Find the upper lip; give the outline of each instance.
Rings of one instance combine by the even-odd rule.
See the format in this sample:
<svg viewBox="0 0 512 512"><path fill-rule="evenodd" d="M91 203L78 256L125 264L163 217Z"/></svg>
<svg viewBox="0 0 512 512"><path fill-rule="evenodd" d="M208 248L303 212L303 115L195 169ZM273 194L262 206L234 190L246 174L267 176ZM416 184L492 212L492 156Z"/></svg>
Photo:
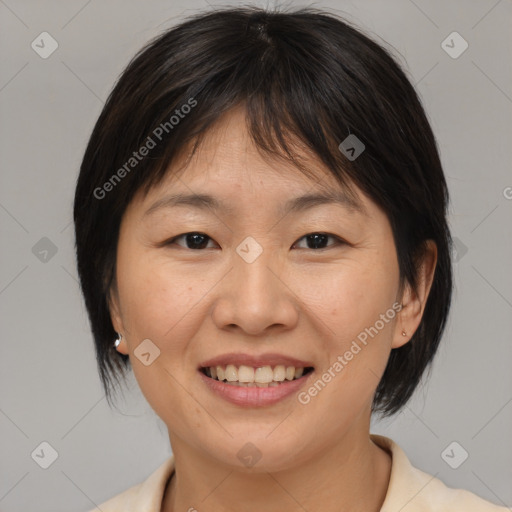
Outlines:
<svg viewBox="0 0 512 512"><path fill-rule="evenodd" d="M312 367L313 365L309 362L285 355L274 353L263 354L258 356L242 353L226 353L207 360L200 364L201 369L214 366L224 366L230 364L237 366L243 365L256 368L258 367L283 365L286 366L293 366L297 368L304 367Z"/></svg>

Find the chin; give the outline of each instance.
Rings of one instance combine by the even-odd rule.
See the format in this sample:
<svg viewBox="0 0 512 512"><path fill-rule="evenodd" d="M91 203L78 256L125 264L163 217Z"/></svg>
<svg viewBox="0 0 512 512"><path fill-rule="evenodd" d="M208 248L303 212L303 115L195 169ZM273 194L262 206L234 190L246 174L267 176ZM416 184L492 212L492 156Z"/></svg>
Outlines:
<svg viewBox="0 0 512 512"><path fill-rule="evenodd" d="M239 472L252 473L277 472L290 469L299 464L300 457L297 451L298 447L304 447L304 440L300 441L285 431L275 432L266 437L261 435L261 428L259 433L247 433L217 442L204 447L211 457ZM271 429L264 429L265 432L271 432ZM306 458L304 454L302 458Z"/></svg>

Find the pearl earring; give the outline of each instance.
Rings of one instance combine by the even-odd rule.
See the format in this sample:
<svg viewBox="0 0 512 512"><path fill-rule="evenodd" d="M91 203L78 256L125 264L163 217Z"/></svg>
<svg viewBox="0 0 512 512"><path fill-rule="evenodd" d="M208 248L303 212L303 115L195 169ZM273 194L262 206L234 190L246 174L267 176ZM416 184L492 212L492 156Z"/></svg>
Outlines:
<svg viewBox="0 0 512 512"><path fill-rule="evenodd" d="M120 336L115 340L114 345L116 349L119 345L122 339L122 335L121 334L117 335Z"/></svg>
<svg viewBox="0 0 512 512"><path fill-rule="evenodd" d="M402 332L402 336L407 336L406 332L403 330Z"/></svg>

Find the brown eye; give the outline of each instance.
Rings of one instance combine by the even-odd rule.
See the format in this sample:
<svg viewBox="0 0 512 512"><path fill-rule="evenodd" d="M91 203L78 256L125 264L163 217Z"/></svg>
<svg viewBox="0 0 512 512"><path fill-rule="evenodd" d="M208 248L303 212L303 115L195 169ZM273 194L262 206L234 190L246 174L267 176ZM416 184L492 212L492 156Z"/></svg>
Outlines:
<svg viewBox="0 0 512 512"><path fill-rule="evenodd" d="M182 247L184 246L181 244L177 244L176 241L181 239L185 240L185 249L198 250L206 248L208 241L213 240L204 233L193 232L189 233L185 233L173 238L164 244L167 245L178 245Z"/></svg>
<svg viewBox="0 0 512 512"><path fill-rule="evenodd" d="M337 242L333 245L338 245L344 242L336 236L324 233L311 233L301 238L300 240L306 240L307 247L301 247L299 248L314 249L324 249L328 248L334 244L328 245L327 244L328 239L333 239Z"/></svg>

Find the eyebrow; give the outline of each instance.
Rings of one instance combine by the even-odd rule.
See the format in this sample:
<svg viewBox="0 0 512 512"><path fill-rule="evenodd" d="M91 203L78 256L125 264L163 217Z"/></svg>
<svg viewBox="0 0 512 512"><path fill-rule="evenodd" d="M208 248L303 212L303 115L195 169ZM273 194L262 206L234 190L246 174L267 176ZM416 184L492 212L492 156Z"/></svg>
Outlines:
<svg viewBox="0 0 512 512"><path fill-rule="evenodd" d="M333 204L340 205L352 213L359 213L366 216L367 212L362 203L341 190L335 190L318 193L306 194L289 200L277 210L280 215L286 215L289 213L295 213L323 205ZM173 194L164 197L158 200L147 209L143 216L145 217L159 210L166 208L171 208L179 206L186 206L202 210L217 212L223 212L232 215L236 213L235 209L223 201L207 194Z"/></svg>

